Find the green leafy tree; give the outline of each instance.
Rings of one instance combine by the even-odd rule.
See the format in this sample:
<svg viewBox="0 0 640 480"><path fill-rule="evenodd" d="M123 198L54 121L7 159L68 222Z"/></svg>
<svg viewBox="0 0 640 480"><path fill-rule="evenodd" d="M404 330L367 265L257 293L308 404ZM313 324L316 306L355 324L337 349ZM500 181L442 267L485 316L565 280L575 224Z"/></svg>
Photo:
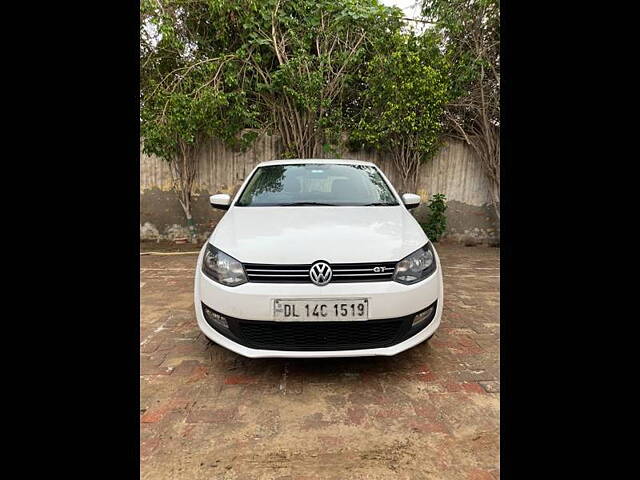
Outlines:
<svg viewBox="0 0 640 480"><path fill-rule="evenodd" d="M354 96L353 79L372 54L371 48L375 40L401 28L400 10L383 6L376 0L299 0L295 1L267 0L240 0L236 2L216 2L216 14L227 20L227 29L231 38L229 53L234 55L248 67L247 76L252 83L252 96L261 113L260 118L262 127L277 132L284 143L285 156L303 158L317 157L342 145L345 124L344 114Z"/></svg>
<svg viewBox="0 0 640 480"><path fill-rule="evenodd" d="M430 32L420 36L409 33L397 33L381 42L378 52L369 64L362 78L363 86L359 102L360 106L356 116L357 122L353 127L351 139L353 145L361 144L391 153L394 164L401 177L401 190L415 190L421 163L435 154L438 150L444 109L448 96L447 65L438 48L438 37Z"/></svg>
<svg viewBox="0 0 640 480"><path fill-rule="evenodd" d="M490 190L497 217L500 218L500 14L500 0L425 0L423 4L423 13L431 21L435 23L436 29L442 33L444 41L443 45L451 66L450 75L452 86L452 99L447 106L446 120L450 134L461 139L473 148L490 182Z"/></svg>
<svg viewBox="0 0 640 480"><path fill-rule="evenodd" d="M186 218L192 241L196 238L191 206L193 191L198 171L198 154L203 142L213 136L231 144L242 143L237 134L253 122L254 113L247 100L246 92L242 87L242 65L236 62L221 48L216 51L216 44L210 36L217 35L215 28L205 25L208 20L207 2L192 2L185 0L144 0L141 5L141 134L145 153L155 155L167 161L171 172L175 191Z"/></svg>

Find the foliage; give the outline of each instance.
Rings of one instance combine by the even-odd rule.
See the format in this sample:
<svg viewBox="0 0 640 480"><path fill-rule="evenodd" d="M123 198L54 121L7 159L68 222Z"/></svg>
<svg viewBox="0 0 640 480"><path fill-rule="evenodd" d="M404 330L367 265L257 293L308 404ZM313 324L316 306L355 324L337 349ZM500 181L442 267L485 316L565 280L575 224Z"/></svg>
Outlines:
<svg viewBox="0 0 640 480"><path fill-rule="evenodd" d="M346 126L345 113L357 92L353 87L354 78L371 56L374 41L400 29L400 10L383 6L376 0L298 0L294 2L283 2L279 0L250 1L244 0L233 8L239 31L237 35L242 40L236 52L250 66L256 102L261 108L261 122L264 128L273 128L283 140L286 152L285 157L311 158L333 153L340 148Z"/></svg>
<svg viewBox="0 0 640 480"><path fill-rule="evenodd" d="M446 61L438 49L438 37L431 32L418 36L398 32L386 40L370 63L363 77L362 110L351 136L351 141L392 153L393 158L402 179L402 189L415 190L420 164L438 150L444 108L448 95Z"/></svg>
<svg viewBox="0 0 640 480"><path fill-rule="evenodd" d="M452 100L447 107L447 122L449 133L463 140L474 149L490 181L493 202L499 219L500 180L500 0L425 0L423 4L423 13L436 24L437 29L443 34L445 51L451 67L450 80L452 88Z"/></svg>
<svg viewBox="0 0 640 480"><path fill-rule="evenodd" d="M215 136L232 144L236 143L236 135L244 128L251 126L255 119L255 111L250 105L245 87L241 80L242 68L225 53L226 47L222 41L217 49L215 42L207 36L218 31L215 25L203 25L208 21L207 12L201 8L209 2L195 2L187 0L167 0L157 1L143 0L141 10L143 18L141 47L141 121L142 135L145 139L144 147L148 152L167 159L179 153L176 146L177 139L190 145L196 144L199 138L205 136Z"/></svg>
<svg viewBox="0 0 640 480"><path fill-rule="evenodd" d="M438 242L446 231L446 227L447 221L445 213L447 207L446 202L446 196L443 194L434 194L431 200L427 206L430 212L426 223L422 224L422 226L429 240L433 242Z"/></svg>
<svg viewBox="0 0 640 480"><path fill-rule="evenodd" d="M154 1L144 0L141 4L141 88L140 95L141 117L141 133L145 153L155 155L166 160L169 164L178 198L183 209L193 238L195 234L191 213L191 199L198 168L198 149L205 139L214 136L234 145L242 144L237 135L242 129L252 125L255 115L241 81L241 67L224 55L224 51L215 51L216 44L207 36L218 31L210 26L203 28L206 11L202 8L208 2L192 2L185 0L170 0Z"/></svg>

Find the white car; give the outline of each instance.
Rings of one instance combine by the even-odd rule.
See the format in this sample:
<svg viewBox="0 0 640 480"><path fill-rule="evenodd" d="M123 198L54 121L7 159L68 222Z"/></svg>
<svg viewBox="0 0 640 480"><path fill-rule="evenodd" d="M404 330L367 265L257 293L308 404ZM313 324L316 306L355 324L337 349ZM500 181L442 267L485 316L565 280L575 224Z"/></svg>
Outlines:
<svg viewBox="0 0 640 480"><path fill-rule="evenodd" d="M430 338L439 326L443 307L443 284L439 257L422 229L408 210L419 205L420 197L411 193L399 196L383 173L373 163L351 160L326 160L307 159L261 162L247 178L233 199L226 193L210 196L210 205L227 211L200 252L195 275L195 309L199 327L206 336L217 344L246 357L274 357L307 358L395 355Z"/></svg>

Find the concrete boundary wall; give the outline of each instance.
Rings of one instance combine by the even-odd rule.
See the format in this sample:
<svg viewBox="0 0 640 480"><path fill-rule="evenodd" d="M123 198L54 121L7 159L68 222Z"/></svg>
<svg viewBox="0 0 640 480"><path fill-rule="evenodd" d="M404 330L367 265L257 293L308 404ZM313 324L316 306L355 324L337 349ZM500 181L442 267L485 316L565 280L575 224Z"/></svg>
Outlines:
<svg viewBox="0 0 640 480"><path fill-rule="evenodd" d="M494 211L490 204L489 183L471 149L461 141L447 140L437 155L421 166L418 192L426 202L434 193L445 193L448 203L447 216L448 224L447 235L449 239L467 242L492 242L500 238ZM222 192L233 193L258 162L280 158L282 147L277 137L265 135L257 139L246 152L233 151L218 141L213 140L204 146L199 155L199 171L193 209L194 218L200 236L204 238L209 234L223 213L215 210L208 205L208 195ZM170 171L164 160L140 153L140 234L142 240L169 239L186 235L185 219L175 194L171 191L172 185ZM399 177L388 156L375 151L361 151L343 154L341 158L347 158L372 161L382 169L395 186ZM426 220L427 210L424 205L413 211L420 222Z"/></svg>

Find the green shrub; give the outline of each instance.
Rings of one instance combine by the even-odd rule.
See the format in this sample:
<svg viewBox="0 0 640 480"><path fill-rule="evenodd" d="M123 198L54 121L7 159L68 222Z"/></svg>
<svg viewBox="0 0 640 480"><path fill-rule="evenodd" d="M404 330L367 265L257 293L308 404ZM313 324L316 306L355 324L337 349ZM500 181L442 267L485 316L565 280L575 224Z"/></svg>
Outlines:
<svg viewBox="0 0 640 480"><path fill-rule="evenodd" d="M430 241L434 242L438 242L445 232L446 228L446 219L445 212L447 207L446 202L446 196L443 194L434 194L431 200L427 206L429 210L427 222L422 224L421 225Z"/></svg>

